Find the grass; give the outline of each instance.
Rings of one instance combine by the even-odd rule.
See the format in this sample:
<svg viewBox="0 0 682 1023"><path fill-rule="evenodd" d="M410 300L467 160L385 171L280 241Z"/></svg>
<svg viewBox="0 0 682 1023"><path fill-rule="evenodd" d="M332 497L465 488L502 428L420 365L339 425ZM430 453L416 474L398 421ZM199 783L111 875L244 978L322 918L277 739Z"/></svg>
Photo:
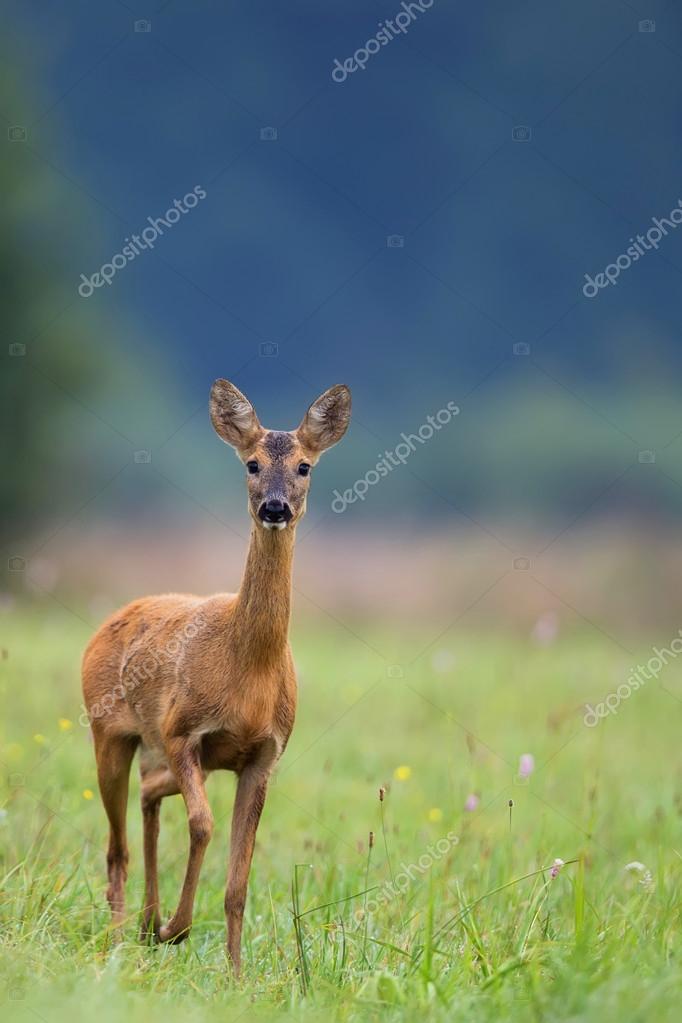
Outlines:
<svg viewBox="0 0 682 1023"><path fill-rule="evenodd" d="M1 675L3 706L0 848L0 1001L13 1019L63 1022L78 1018L148 1020L153 1013L166 1021L259 1019L511 1021L530 1020L668 1021L680 1015L680 746L674 663L661 678L636 692L596 728L583 726L582 703L597 701L626 679L635 659L598 632L563 635L547 649L518 638L448 632L432 647L429 634L394 635L366 621L350 627L300 624L292 637L300 674L300 707L294 735L273 783L260 828L245 921L243 981L236 986L226 973L222 904L233 777L212 775L208 787L217 825L203 870L191 939L179 947L142 948L135 940L142 892L141 829L134 772L129 813L131 865L128 889L130 920L123 943L113 941L104 894L105 818L98 798L89 733L79 725L79 658L89 630L71 614L43 606L12 611L3 616ZM184 809L177 797L164 801L160 852L163 907L169 913L178 895L187 845ZM531 752L537 765L525 784L516 775L520 754ZM481 798L475 812L463 808L473 792ZM557 857L567 861L553 879L549 869ZM652 655L647 642L638 643L640 661ZM646 870L623 868L638 860Z"/></svg>

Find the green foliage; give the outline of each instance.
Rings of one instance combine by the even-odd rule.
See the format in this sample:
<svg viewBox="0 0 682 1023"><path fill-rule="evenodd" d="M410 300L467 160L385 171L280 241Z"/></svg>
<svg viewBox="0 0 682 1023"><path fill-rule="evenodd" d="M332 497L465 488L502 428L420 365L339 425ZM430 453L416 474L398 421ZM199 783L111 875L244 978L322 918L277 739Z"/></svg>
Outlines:
<svg viewBox="0 0 682 1023"><path fill-rule="evenodd" d="M4 200L0 208L0 283L4 300L0 304L0 428L4 440L0 452L0 501L4 522L23 537L35 526L93 500L107 480L131 458L135 447L146 447L159 435L164 439L178 424L178 412L166 420L169 387L163 362L151 375L147 358L136 350L136 334L122 316L110 314L95 298L90 303L78 295L79 271L103 260L104 238L101 207L59 168L58 118L50 117L49 128L41 123L40 145L34 143L32 124L41 103L33 103L9 63L3 62L0 81L8 110L19 111L27 133L25 142L9 142L3 118L0 187Z"/></svg>
<svg viewBox="0 0 682 1023"><path fill-rule="evenodd" d="M75 394L96 393L98 357L92 342L98 335L91 318L75 314L79 303L75 284L62 269L62 253L77 247L77 222L83 212L62 177L32 149L31 142L9 143L3 122L3 159L0 163L0 188L5 199L0 210L0 277L4 299L0 306L0 332L2 340L0 384L3 442L0 458L0 502L9 520L29 518L60 478L69 447L62 447L65 397L64 384ZM12 97L7 109L21 109L27 125L32 113L9 65L3 64L1 75L3 96ZM99 367L104 379L109 361L99 355Z"/></svg>

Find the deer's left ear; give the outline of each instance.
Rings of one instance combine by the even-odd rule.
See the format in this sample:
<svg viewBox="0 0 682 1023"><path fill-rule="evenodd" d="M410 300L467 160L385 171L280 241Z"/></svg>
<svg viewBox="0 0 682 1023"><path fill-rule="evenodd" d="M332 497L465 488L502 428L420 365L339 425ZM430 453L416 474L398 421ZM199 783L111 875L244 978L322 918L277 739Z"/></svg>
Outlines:
<svg viewBox="0 0 682 1023"><path fill-rule="evenodd" d="M347 385L334 385L322 394L310 407L297 431L298 438L304 446L320 453L337 443L345 434L350 420L351 404L351 394Z"/></svg>

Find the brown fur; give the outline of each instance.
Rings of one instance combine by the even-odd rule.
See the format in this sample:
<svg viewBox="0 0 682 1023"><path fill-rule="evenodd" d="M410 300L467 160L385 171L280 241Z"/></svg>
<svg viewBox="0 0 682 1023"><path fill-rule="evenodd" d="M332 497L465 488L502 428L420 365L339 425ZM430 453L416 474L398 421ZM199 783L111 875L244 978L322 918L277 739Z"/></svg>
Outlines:
<svg viewBox="0 0 682 1023"><path fill-rule="evenodd" d="M83 691L94 739L100 792L110 822L107 895L116 927L122 924L125 912L124 891L128 860L125 822L130 765L139 746L144 832L145 895L141 936L175 943L188 935L201 865L214 823L203 785L208 772L223 768L239 775L232 822L229 872L225 900L229 957L239 973L242 921L255 837L271 771L284 750L293 726L296 706L296 676L288 641L291 594L291 574L296 525L304 513L310 477L299 475L302 461L313 466L323 451L343 437L350 415L350 391L339 384L315 401L296 432L264 431L247 399L230 383L221 379L213 385L210 402L211 420L220 437L233 446L244 463L257 461L258 473L246 475L252 531L240 592L207 597L172 594L138 599L112 615L90 641L83 658ZM177 910L164 926L160 919L157 866L160 800L179 792L184 797L189 821L190 852ZM286 502L292 517L284 529L265 528L258 511L273 498Z"/></svg>

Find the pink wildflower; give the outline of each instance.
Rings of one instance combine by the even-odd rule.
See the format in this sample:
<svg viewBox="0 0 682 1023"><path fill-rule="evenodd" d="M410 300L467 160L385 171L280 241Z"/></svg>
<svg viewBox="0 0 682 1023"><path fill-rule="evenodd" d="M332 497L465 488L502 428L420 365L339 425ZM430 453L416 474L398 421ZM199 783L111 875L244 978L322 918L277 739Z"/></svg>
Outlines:
<svg viewBox="0 0 682 1023"><path fill-rule="evenodd" d="M552 867L550 871L550 876L552 879L556 878L559 872L564 865L564 861L560 858L555 858Z"/></svg>

